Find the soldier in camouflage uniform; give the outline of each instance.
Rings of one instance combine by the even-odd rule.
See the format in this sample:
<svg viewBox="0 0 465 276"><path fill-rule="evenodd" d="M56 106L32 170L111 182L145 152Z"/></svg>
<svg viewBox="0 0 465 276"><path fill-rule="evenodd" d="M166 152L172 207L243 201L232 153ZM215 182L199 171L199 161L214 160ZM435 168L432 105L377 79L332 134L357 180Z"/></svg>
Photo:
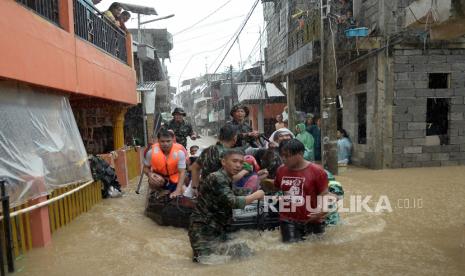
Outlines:
<svg viewBox="0 0 465 276"><path fill-rule="evenodd" d="M231 110L230 114L233 118L232 120L227 122L226 125L230 125L234 127L238 133L238 139L236 143L235 147L246 147L250 146L257 147L256 144L257 138L259 137L259 133L257 131L253 131L252 127L244 120L249 114L249 110L246 106L240 105L235 105Z"/></svg>
<svg viewBox="0 0 465 276"><path fill-rule="evenodd" d="M167 129L170 129L174 131L176 139L176 142L182 145L186 148L187 144L187 136L190 136L191 139L194 140L196 139L196 135L192 128L192 127L189 123L185 122L184 118L186 114L182 108L175 108L172 114L174 117L166 126Z"/></svg>
<svg viewBox="0 0 465 276"><path fill-rule="evenodd" d="M221 169L221 159L224 153L227 149L231 148L236 144L237 138L237 133L234 127L226 125L220 129L219 140L216 145L213 145L202 151L200 156L195 163L191 165L192 187L195 191L197 189L201 180L205 180L208 175Z"/></svg>
<svg viewBox="0 0 465 276"><path fill-rule="evenodd" d="M234 243L227 235L226 228L232 218L232 210L244 207L254 201L264 198L264 192L259 190L252 194L247 196L235 196L231 188L232 184L232 176L242 170L243 164L243 153L238 150L232 149L225 152L223 158L221 159L222 169L209 175L202 183L199 192L200 192L195 209L192 214L189 230L189 237L194 256L193 261L195 262L208 263L208 257L212 255L219 255L233 257L245 257L250 256L251 250L243 243Z"/></svg>

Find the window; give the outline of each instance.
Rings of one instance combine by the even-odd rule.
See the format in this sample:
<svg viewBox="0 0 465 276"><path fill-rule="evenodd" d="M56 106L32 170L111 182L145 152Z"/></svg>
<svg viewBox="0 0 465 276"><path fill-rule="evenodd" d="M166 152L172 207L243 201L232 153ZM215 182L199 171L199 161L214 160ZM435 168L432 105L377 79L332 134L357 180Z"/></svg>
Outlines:
<svg viewBox="0 0 465 276"><path fill-rule="evenodd" d="M448 125L449 103L449 99L445 98L427 98L427 107L426 136L439 136L440 143L441 145L448 144Z"/></svg>
<svg viewBox="0 0 465 276"><path fill-rule="evenodd" d="M368 94L365 93L357 95L358 112L357 116L358 122L358 144L366 144L367 140L366 130L367 120L366 108L367 102L367 95Z"/></svg>
<svg viewBox="0 0 465 276"><path fill-rule="evenodd" d="M336 85L336 89L338 90L343 89L343 79L342 77L338 77Z"/></svg>
<svg viewBox="0 0 465 276"><path fill-rule="evenodd" d="M445 89L450 88L450 74L446 73L430 73L429 76L429 88L432 89Z"/></svg>
<svg viewBox="0 0 465 276"><path fill-rule="evenodd" d="M367 70L363 70L363 71L358 72L358 84L363 84L367 83Z"/></svg>

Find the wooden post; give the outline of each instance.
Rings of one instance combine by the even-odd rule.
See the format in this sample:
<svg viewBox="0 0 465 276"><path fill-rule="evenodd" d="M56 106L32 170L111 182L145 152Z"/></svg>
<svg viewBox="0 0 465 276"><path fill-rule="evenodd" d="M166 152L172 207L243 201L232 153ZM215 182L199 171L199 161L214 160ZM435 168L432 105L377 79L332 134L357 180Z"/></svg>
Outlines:
<svg viewBox="0 0 465 276"><path fill-rule="evenodd" d="M287 96L288 116L288 127L290 130L294 130L296 125L296 117L295 96L295 83L293 78L290 73L287 76Z"/></svg>
<svg viewBox="0 0 465 276"><path fill-rule="evenodd" d="M117 150L123 147L124 147L124 120L127 109L123 107L122 107L118 109L118 110L114 112L113 117L113 131L114 145L114 149Z"/></svg>

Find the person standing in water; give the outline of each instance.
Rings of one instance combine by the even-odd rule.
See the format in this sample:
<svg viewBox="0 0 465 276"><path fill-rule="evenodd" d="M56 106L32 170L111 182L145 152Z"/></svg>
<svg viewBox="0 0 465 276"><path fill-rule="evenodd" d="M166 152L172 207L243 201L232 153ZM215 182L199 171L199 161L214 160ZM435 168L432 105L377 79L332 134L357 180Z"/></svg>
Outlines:
<svg viewBox="0 0 465 276"><path fill-rule="evenodd" d="M280 144L279 151L284 165L278 169L274 183L276 188L283 192L281 207L287 207L280 210L280 229L282 241L286 243L298 242L304 240L305 236L312 234L322 234L325 230L325 221L326 213L312 211L317 209L318 202L317 198L328 193L328 180L327 175L323 168L317 164L304 160L304 156L305 147L298 139L293 139Z"/></svg>
<svg viewBox="0 0 465 276"><path fill-rule="evenodd" d="M244 155L239 149L230 149L225 152L223 158L221 159L222 169L209 175L202 183L199 188L199 194L196 206L191 216L190 226L188 232L191 245L193 252L193 261L203 263L207 261L209 256L214 255L223 255L238 258L250 256L251 252L245 243L233 243L229 241L226 229L232 218L232 209L242 209L247 205L256 200L263 199L264 195L264 191L260 190L246 196L237 196L233 193L232 186L232 178L243 169Z"/></svg>

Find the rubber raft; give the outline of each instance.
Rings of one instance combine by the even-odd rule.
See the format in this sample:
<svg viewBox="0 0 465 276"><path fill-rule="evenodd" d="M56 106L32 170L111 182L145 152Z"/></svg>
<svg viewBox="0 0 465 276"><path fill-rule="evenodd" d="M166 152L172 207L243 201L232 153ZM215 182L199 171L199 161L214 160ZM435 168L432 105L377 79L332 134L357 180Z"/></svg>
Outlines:
<svg viewBox="0 0 465 276"><path fill-rule="evenodd" d="M160 194L155 191L148 191L146 202L145 215L149 217L161 226L170 226L184 228L188 229L190 222L190 218L197 200L186 197L178 197L174 199L170 199L168 194ZM232 219L227 230L234 231L242 229L272 230L279 226L279 213L274 211L278 210L278 207L272 208L265 208L263 201L257 201L251 204L246 205L244 209L234 209ZM337 181L331 173L327 172L329 181L328 190L340 199L343 199L344 191L341 184ZM340 220L339 213L335 211L327 215L326 224L333 226L338 224Z"/></svg>
<svg viewBox="0 0 465 276"><path fill-rule="evenodd" d="M146 202L145 215L149 217L161 226L170 226L184 228L188 228L189 226L191 213L195 207L196 201L197 200L185 197L178 197L170 200L169 195L161 195L153 191L148 194ZM279 226L279 212L273 212L272 208L270 208L265 213L263 201L257 201L245 206L245 209L234 209L232 219L228 227L228 231L235 231L243 229L271 230Z"/></svg>

